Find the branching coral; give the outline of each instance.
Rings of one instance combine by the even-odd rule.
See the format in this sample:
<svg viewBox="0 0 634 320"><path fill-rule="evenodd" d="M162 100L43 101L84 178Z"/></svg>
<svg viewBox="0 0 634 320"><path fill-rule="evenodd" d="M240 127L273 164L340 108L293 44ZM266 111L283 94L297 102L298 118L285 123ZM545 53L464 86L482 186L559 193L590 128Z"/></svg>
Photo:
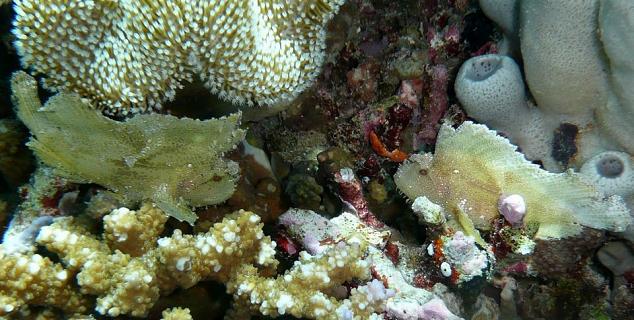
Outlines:
<svg viewBox="0 0 634 320"><path fill-rule="evenodd" d="M160 105L163 100L171 100L184 81L190 81L197 73L212 91L227 99L244 104L273 104L291 99L308 86L316 76L322 63L325 44L325 27L344 0L292 1L188 1L178 0L142 1L67 1L51 0L45 1L21 0L15 2L16 14L14 33L17 39L16 46L22 58L23 65L47 76L45 83L50 88L69 89L93 100L114 112Z"/></svg>
<svg viewBox="0 0 634 320"><path fill-rule="evenodd" d="M50 259L37 254L32 255L14 254L5 253L4 246L0 244L0 317L7 315L18 310L25 305L44 305L56 307L70 314L87 312L90 301L74 289L72 285L72 277L70 273L63 269L62 265L54 263Z"/></svg>
<svg viewBox="0 0 634 320"><path fill-rule="evenodd" d="M300 253L300 258L291 269L276 278L267 278L257 275L257 269L252 266L245 265L235 273L236 277L228 283L228 290L241 300L249 300L261 314L275 316L289 314L298 317L305 317L313 319L373 319L379 315L374 314L383 310L386 300L391 294L390 290L386 290L382 283L375 280L366 285L353 289L347 299L341 301L332 296L327 295L323 291L332 290L346 281L357 279L363 280L370 277L370 265L363 257L365 253L365 244L354 243L350 244L340 243L330 247L318 255L312 256L305 252Z"/></svg>
<svg viewBox="0 0 634 320"><path fill-rule="evenodd" d="M193 319L190 313L190 310L186 308L170 308L172 309L164 310L162 313L162 320L193 320Z"/></svg>
<svg viewBox="0 0 634 320"><path fill-rule="evenodd" d="M414 155L400 167L395 177L395 183L411 200L423 195L433 202L442 206L460 220L461 215L466 214L477 228L489 230L495 217L499 217L498 202L501 196L515 194L523 196L526 206L526 214L523 219L524 223L537 224L539 228L536 238L562 238L578 234L583 226L614 231L624 231L629 221L629 213L622 199L617 196L605 197L592 185L588 183L577 174L570 171L559 174L550 173L527 161L508 140L498 136L486 127L465 121L457 130L445 123L440 132L435 154Z"/></svg>
<svg viewBox="0 0 634 320"><path fill-rule="evenodd" d="M224 118L202 121L157 114L137 116L125 122L112 121L93 110L76 95L61 93L53 97L42 107L38 98L36 81L22 71L13 76L12 85L17 114L30 130L34 136L28 144L42 162L55 168L57 173L75 182L90 182L99 184L133 202L150 199L171 216L193 223L196 217L188 206L202 206L220 203L232 195L239 171L236 163L222 159L223 153L232 149L244 137L244 131L238 128L240 114L235 114Z"/></svg>
<svg viewBox="0 0 634 320"><path fill-rule="evenodd" d="M124 251L114 250L89 233L74 218L63 218L53 224L42 229L37 239L38 243L46 247L49 251L57 253L69 271L77 271L77 281L83 293L98 296L96 310L102 314L113 316L121 314L144 315L159 297L161 292L168 293L176 287L190 287L203 279L214 279L226 282L240 264L255 263L260 266L274 267L278 261L273 260L274 243L262 233L259 217L252 213L242 211L228 217L216 224L206 233L191 235L184 235L177 229L171 237L158 239L158 245L135 258ZM144 227L141 223L158 214L151 206L145 206L137 213L136 228ZM157 242L158 234L147 238L131 251L135 253ZM112 236L106 228L104 236L107 240ZM115 210L114 215L119 215L119 210Z"/></svg>
<svg viewBox="0 0 634 320"><path fill-rule="evenodd" d="M204 280L214 280L226 283L228 292L235 297L234 310L238 314L262 313L268 315L292 314L297 317L320 319L324 317L358 319L369 319L382 310L391 294L378 280L355 288L348 297L335 294L345 281L367 280L370 275L370 261L366 259L367 243L360 236L333 243L320 253L312 256L305 252L290 270L279 276L272 276L278 263L275 259L275 243L263 233L259 217L252 212L240 211L228 216L204 233L186 235L176 229L171 237L157 238L166 215L148 203L136 211L131 211L125 208L116 209L104 218L105 228L101 238L91 234L78 218L66 217L57 219L52 225L43 227L38 236L37 242L59 257L66 268L38 255L29 256L17 253L5 254L0 244L0 264L4 263L0 276L0 301L6 302L4 314L13 312L24 305L43 305L61 309L68 315L87 312L90 306L88 295L97 296L95 310L101 314L112 316L124 315L145 316L161 295L168 294L178 287L188 288ZM167 314L185 316L184 311L172 311ZM137 241L118 242L122 238ZM140 235L129 234L135 230L140 231ZM71 282L74 276L79 288Z"/></svg>

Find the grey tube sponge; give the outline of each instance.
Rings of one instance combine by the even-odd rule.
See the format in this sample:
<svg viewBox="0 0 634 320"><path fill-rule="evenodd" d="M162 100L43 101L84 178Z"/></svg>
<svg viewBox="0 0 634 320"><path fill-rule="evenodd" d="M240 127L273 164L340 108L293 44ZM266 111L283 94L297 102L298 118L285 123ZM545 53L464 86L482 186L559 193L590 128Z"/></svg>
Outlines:
<svg viewBox="0 0 634 320"><path fill-rule="evenodd" d="M634 94L634 59L631 58L634 51L634 38L631 34L634 30L634 2L630 0L612 0L610 1L602 1L599 16L599 33L609 65L609 81L612 95L609 99L607 104L598 106L597 119L603 132L629 152L634 154L634 144L632 140L634 136Z"/></svg>
<svg viewBox="0 0 634 320"><path fill-rule="evenodd" d="M520 70L514 60L506 56L491 54L471 58L462 65L456 78L455 91L458 98L469 116L480 122L484 123L508 136L512 142L520 146L528 159L533 160L541 160L547 168L557 168L556 162L551 156L549 147L553 139L553 132L550 121L546 119L539 110L528 105L525 93L525 87Z"/></svg>
<svg viewBox="0 0 634 320"><path fill-rule="evenodd" d="M527 106L523 80L519 68L513 59L501 55L489 54L471 58L462 65L456 78L455 87L456 95L469 115L479 121L488 123L494 127L505 126L515 118L517 112L523 114L527 112Z"/></svg>
<svg viewBox="0 0 634 320"><path fill-rule="evenodd" d="M551 113L578 115L583 113L590 114L594 108L605 103L608 91L605 71L607 67L602 59L602 51L600 42L597 36L597 16L600 2L594 0L557 1L538 0L520 2L520 30L521 48L524 64L527 84L540 109L547 113Z"/></svg>
<svg viewBox="0 0 634 320"><path fill-rule="evenodd" d="M600 191L607 195L619 195L625 198L634 193L634 164L632 158L629 154L622 152L609 151L598 154L588 161L581 167L580 172L584 176L597 186Z"/></svg>

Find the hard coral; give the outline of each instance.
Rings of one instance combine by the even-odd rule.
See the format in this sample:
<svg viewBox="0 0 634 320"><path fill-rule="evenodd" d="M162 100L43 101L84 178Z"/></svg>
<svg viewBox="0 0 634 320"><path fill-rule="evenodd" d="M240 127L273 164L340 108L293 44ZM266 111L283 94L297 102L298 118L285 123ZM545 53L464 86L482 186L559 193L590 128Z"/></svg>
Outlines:
<svg viewBox="0 0 634 320"><path fill-rule="evenodd" d="M18 115L34 135L28 144L42 162L55 168L56 173L76 182L91 182L104 186L129 201L152 200L170 215L193 224L197 217L188 206L195 207L220 203L230 197L233 192L238 173L237 163L222 159L223 153L232 149L244 137L244 131L238 128L240 114L235 114L224 118L202 121L157 114L137 116L125 122L114 121L93 110L76 95L61 93L53 97L42 107L38 97L36 81L22 71L13 75L12 86Z"/></svg>
<svg viewBox="0 0 634 320"><path fill-rule="evenodd" d="M146 314L162 293L168 293L177 287L189 288L203 279L229 280L240 265L253 263L265 267L274 267L277 263L273 257L275 244L269 238L263 235L258 216L250 212L241 211L227 217L221 222L214 225L208 232L195 235L184 235L177 229L171 237L158 239L158 233L137 244L138 248L151 248L138 257L133 257L128 254L127 248L120 247L126 251L113 250L106 244L85 230L81 223L72 218L64 218L47 227L43 228L38 237L37 242L57 254L67 267L68 272L77 272L77 281L83 293L98 296L96 309L99 313L114 316L121 314L130 314L137 317ZM137 219L132 221L136 228L141 228L147 220L145 216L154 214L152 207L145 207L136 213ZM116 235L106 229L103 234L106 239ZM114 223L125 223L120 219L115 219ZM116 210L111 214L118 215L120 210ZM136 252L141 250L134 249L128 252Z"/></svg>
<svg viewBox="0 0 634 320"><path fill-rule="evenodd" d="M45 83L49 88L70 90L89 98L112 112L125 112L159 106L163 100L171 100L184 81L190 81L197 73L212 91L229 100L243 104L274 104L292 99L310 84L320 70L325 44L325 25L337 11L344 0L297 1L293 2L277 1L250 2L246 1L186 1L178 0L142 1L47 1L17 0L15 6L17 15L14 23L17 49L22 58L23 65L47 76Z"/></svg>

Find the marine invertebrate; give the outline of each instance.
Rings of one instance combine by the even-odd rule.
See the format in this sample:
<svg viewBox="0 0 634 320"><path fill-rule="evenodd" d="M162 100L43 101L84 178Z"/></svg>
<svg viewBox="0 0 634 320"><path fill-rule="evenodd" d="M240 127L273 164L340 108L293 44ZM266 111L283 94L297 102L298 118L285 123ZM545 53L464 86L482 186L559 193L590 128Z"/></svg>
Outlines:
<svg viewBox="0 0 634 320"><path fill-rule="evenodd" d="M115 316L121 314L143 316L156 301L161 293L168 293L177 287L187 288L204 279L228 280L239 265L252 263L265 267L274 267L277 263L273 257L275 244L262 234L259 217L251 212L241 211L228 216L221 222L216 224L207 232L194 235L183 235L179 230L175 230L173 236L158 239L158 234L145 238L128 252L137 253L146 248L151 248L138 257L131 256L127 251L130 247L118 247L126 251L113 250L108 245L87 231L77 220L70 217L60 219L53 224L42 229L37 239L38 243L59 256L70 274L77 272L77 281L83 293L98 296L95 309L100 313ZM150 206L146 206L135 212L137 219L132 220L135 229L140 229L153 217L159 214ZM104 238L108 239L116 235L109 233L113 228L104 230ZM129 224L123 219L111 219L112 223ZM120 215L119 209L110 214Z"/></svg>
<svg viewBox="0 0 634 320"><path fill-rule="evenodd" d="M584 180L577 174L570 171L558 174L548 172L527 161L508 140L499 136L485 126L466 122L456 129L447 124L442 126L434 154L422 154L414 155L400 167L395 177L395 181L400 190L411 199L424 196L434 203L441 205L460 222L462 214L466 214L477 228L489 230L494 219L499 216L498 203L500 196L507 194L517 194L522 196L526 204L526 213L524 223L538 225L537 239L563 238L577 234L581 231L583 226L614 231L624 231L629 221L629 213L622 199L617 196L605 197L595 187Z"/></svg>
<svg viewBox="0 0 634 320"><path fill-rule="evenodd" d="M188 308L180 308L176 307L178 308L173 308L167 309L162 312L162 320L193 320L193 319Z"/></svg>
<svg viewBox="0 0 634 320"><path fill-rule="evenodd" d="M394 296L388 299L385 308L385 312L389 317L397 319L418 319L427 313L429 307L434 310L446 310L447 319L458 319L455 315L447 310L442 301L434 293L411 285L415 281L411 278L414 273L413 269L417 268L416 263L410 265L412 261L420 259L419 249L389 239L393 235L390 229L377 227L365 222L357 216L348 212L344 212L329 220L310 210L290 209L280 217L280 223L285 226L289 234L296 239L310 252L322 252L336 242L346 239L360 237L368 244L368 260L372 262L371 269L373 277L383 282L386 287L395 290ZM400 255L405 257L398 259L395 264L393 257L385 250L390 244L397 247Z"/></svg>
<svg viewBox="0 0 634 320"><path fill-rule="evenodd" d="M71 315L75 313L83 313L87 311L90 303L88 299L73 288L72 274L65 270L62 265L51 261L48 257L44 257L38 254L30 255L26 254L6 253L4 244L0 244L0 316L5 316L17 311L22 307L28 304L33 305L43 305L56 307L67 312Z"/></svg>
<svg viewBox="0 0 634 320"><path fill-rule="evenodd" d="M579 172L584 175L603 192L610 195L614 194L627 198L634 193L634 162L629 154L622 152L609 151L598 154L583 164Z"/></svg>
<svg viewBox="0 0 634 320"><path fill-rule="evenodd" d="M334 174L334 179L338 186L341 200L350 207L353 211L361 220L370 225L377 227L382 227L383 223L369 210L367 201L363 194L363 188L360 182L356 177L352 169L347 167L340 170Z"/></svg>
<svg viewBox="0 0 634 320"><path fill-rule="evenodd" d="M634 121L634 96L629 89L634 82L633 64L629 54L634 48L634 42L629 35L634 24L634 4L627 0L607 1L588 0L562 3L549 1L511 1L481 0L482 9L507 32L511 33L508 38L519 38L526 82L537 104L537 108L525 108L522 75L516 70L508 69L510 58L496 56L504 60L503 67L495 67L481 79L465 79L471 72L463 72L475 65L492 59L490 55L469 59L462 67L456 83L456 90L460 100L476 119L503 131L526 152L530 159L543 161L546 168L552 171L563 171L570 164L577 168L594 156L605 151L620 151L634 154L633 140L634 130L629 124ZM569 159L559 159L554 155L556 148L552 133L562 124L573 124L578 132L571 138L577 146ZM511 81L493 81L504 77ZM487 101L481 100L481 95L488 95ZM491 108L484 102L490 102L495 107ZM526 131L531 128L533 136Z"/></svg>
<svg viewBox="0 0 634 320"><path fill-rule="evenodd" d="M228 285L228 291L234 292L234 296L245 301L251 301L253 308L265 315L277 316L286 314L314 319L381 319L375 312L380 312L384 309L386 300L394 294L393 290L386 289L381 281L373 280L362 286L352 289L348 298L341 300L323 293L326 289L332 290L343 282L355 278L364 280L370 277L370 268L369 261L362 259L365 248L364 242L354 243L359 240L351 239L350 245L342 242L329 246L320 254L312 256L305 252L300 253L300 258L291 269L275 278L268 278L257 275L257 270L252 266L245 265L235 273L236 277Z"/></svg>
<svg viewBox="0 0 634 320"><path fill-rule="evenodd" d="M170 215L193 224L197 217L188 206L195 207L220 203L230 197L233 192L239 172L238 164L222 159L223 153L232 149L244 136L244 131L238 128L240 114L203 121L156 114L138 116L123 122L112 121L93 110L76 95L61 93L51 98L42 106L37 94L37 85L34 79L20 71L12 77L13 96L19 117L31 131L33 136L28 144L42 162L54 168L56 173L75 182L89 182L101 185L121 196L126 201L137 202L150 199Z"/></svg>
<svg viewBox="0 0 634 320"><path fill-rule="evenodd" d="M50 88L70 90L90 99L114 113L160 106L162 101L172 99L177 89L198 74L210 90L224 98L240 104L276 104L293 98L310 84L317 74L322 63L325 44L325 25L337 11L343 0L327 0L290 2L268 1L254 3L241 1L198 1L164 0L150 2L138 1L47 1L15 0L16 16L13 31L17 39L16 46L24 66L46 76L45 85Z"/></svg>
<svg viewBox="0 0 634 320"><path fill-rule="evenodd" d="M190 235L177 230L169 237L159 238L157 221L166 215L148 203L137 210L116 209L104 218L107 225L101 238L91 234L80 220L72 217L61 218L40 231L36 241L49 251L58 255L64 267L38 255L8 254L0 244L1 263L19 267L0 270L0 301L11 303L12 308L3 314L11 313L26 304L50 306L60 308L68 315L87 312L90 307L88 295L97 295L95 310L100 314L112 316L125 315L144 316L160 297L173 291L177 287L188 288L203 280L214 280L226 283L228 292L234 296L236 307L246 314L258 312L268 315L292 314L297 317L315 318L347 316L351 319L370 319L383 310L385 302L393 293L380 282L372 281L353 290L346 298L329 294L348 280L364 281L370 277L370 261L365 259L367 244L362 237L351 237L332 242L315 256L302 251L299 261L283 274L274 276L278 262L274 259L276 243L262 233L263 224L253 212L239 211L227 216L220 222L215 224L206 232ZM143 230L145 226L146 233L136 237L139 241L122 244L115 241L123 236L122 230ZM50 289L48 295L38 294L46 289ZM31 295L21 295L22 288ZM49 268L46 274L41 274L45 267ZM73 276L80 287L74 286ZM28 271L35 276L21 273ZM125 233L130 240L133 235ZM33 280L35 287L28 285Z"/></svg>

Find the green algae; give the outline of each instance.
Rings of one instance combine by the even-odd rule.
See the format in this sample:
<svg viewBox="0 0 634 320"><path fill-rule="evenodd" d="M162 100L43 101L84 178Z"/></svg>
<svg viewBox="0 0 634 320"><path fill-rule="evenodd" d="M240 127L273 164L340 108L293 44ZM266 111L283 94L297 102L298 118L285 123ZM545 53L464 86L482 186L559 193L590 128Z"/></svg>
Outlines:
<svg viewBox="0 0 634 320"><path fill-rule="evenodd" d="M197 217L190 208L221 203L232 195L239 175L238 165L234 162L223 159L223 153L233 149L244 137L244 131L238 128L240 114L203 121L157 114L138 115L124 122L113 121L84 103L78 95L62 93L52 96L43 107L38 97L36 81L24 72L17 72L11 78L13 97L18 116L30 130L33 136L27 144L43 163L54 168L56 174L78 183L96 183L112 191L126 201L150 200L171 216L193 224Z"/></svg>

